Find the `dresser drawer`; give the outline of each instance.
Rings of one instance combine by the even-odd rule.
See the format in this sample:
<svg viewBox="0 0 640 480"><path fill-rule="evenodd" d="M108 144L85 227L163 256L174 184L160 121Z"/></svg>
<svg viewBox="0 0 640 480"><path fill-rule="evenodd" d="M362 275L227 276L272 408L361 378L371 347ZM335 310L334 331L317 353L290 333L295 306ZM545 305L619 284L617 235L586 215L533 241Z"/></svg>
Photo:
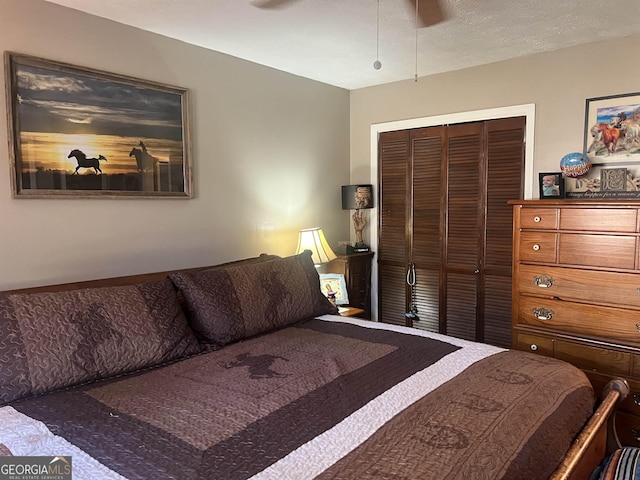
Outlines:
<svg viewBox="0 0 640 480"><path fill-rule="evenodd" d="M549 337L545 337L523 333L516 333L516 339L515 346L518 350L530 352L550 357L553 357L553 339Z"/></svg>
<svg viewBox="0 0 640 480"><path fill-rule="evenodd" d="M578 269L552 266L539 266L522 264L519 268L518 279L518 291L522 294L547 297L552 296L565 300L575 300L594 303L614 304L624 306L640 307L640 274L620 273L601 271L587 271Z"/></svg>
<svg viewBox="0 0 640 480"><path fill-rule="evenodd" d="M520 227L526 229L557 229L558 223L558 209L554 208L522 208L520 212Z"/></svg>
<svg viewBox="0 0 640 480"><path fill-rule="evenodd" d="M549 263L556 263L556 244L557 234L549 232L521 232L520 236L519 251L521 261L527 261Z"/></svg>
<svg viewBox="0 0 640 480"><path fill-rule="evenodd" d="M628 353L580 344L556 339L554 347L554 354L555 358L566 361L582 369L597 372L626 376L629 374L632 359L632 355Z"/></svg>
<svg viewBox="0 0 640 480"><path fill-rule="evenodd" d="M565 208L560 211L560 218L559 229L564 230L593 231L612 232L637 232L637 209L610 209L606 208L602 209L590 208Z"/></svg>
<svg viewBox="0 0 640 480"><path fill-rule="evenodd" d="M627 269L634 269L636 256L636 236L575 234L561 233L559 238L558 255L558 262L562 264L578 265Z"/></svg>
<svg viewBox="0 0 640 480"><path fill-rule="evenodd" d="M640 311L632 310L626 310L619 308L576 303L567 301L538 298L521 295L518 300L518 323L549 329L583 335L601 337L613 340L617 340L629 344L640 344L640 332L636 326L640 321Z"/></svg>

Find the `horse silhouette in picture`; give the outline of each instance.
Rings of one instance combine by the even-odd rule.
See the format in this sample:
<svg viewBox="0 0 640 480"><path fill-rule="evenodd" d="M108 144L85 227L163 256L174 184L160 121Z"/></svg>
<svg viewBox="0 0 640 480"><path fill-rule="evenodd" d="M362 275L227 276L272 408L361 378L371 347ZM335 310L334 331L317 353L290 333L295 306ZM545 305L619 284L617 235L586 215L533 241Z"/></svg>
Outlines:
<svg viewBox="0 0 640 480"><path fill-rule="evenodd" d="M81 168L93 168L96 174L99 172L102 174L103 173L100 167L99 161L108 161L104 156L100 155L96 158L87 158L85 153L78 149L73 149L70 153L67 158L75 157L77 162L77 166L73 174L78 174L78 170Z"/></svg>
<svg viewBox="0 0 640 480"><path fill-rule="evenodd" d="M137 165L137 171L142 172L154 171L160 161L158 158L148 153L146 147L141 140L140 145L142 149L135 147L130 151L129 156L135 156Z"/></svg>

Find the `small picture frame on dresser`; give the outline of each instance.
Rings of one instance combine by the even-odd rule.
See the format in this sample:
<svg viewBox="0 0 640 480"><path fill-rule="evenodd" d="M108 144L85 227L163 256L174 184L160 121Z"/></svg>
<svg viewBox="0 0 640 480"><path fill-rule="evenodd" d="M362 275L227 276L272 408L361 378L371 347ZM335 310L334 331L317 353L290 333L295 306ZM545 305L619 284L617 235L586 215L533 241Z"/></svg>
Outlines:
<svg viewBox="0 0 640 480"><path fill-rule="evenodd" d="M545 173L539 173L539 193L540 199L556 199L565 197L564 179L562 173L563 172L547 172Z"/></svg>

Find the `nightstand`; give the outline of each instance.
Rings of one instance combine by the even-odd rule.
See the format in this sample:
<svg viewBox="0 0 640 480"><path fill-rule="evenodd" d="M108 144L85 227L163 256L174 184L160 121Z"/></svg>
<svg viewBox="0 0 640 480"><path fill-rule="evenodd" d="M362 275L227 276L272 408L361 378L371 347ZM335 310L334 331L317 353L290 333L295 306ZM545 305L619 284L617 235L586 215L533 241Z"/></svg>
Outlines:
<svg viewBox="0 0 640 480"><path fill-rule="evenodd" d="M335 259L327 264L326 273L336 273L344 275L348 294L349 302L348 306L363 310L363 313L357 315L367 319L371 318L371 264L373 256L373 252L367 252L343 255L340 255Z"/></svg>
<svg viewBox="0 0 640 480"><path fill-rule="evenodd" d="M338 312L340 316L350 317L354 316L358 317L362 317L365 312L363 309L354 307L350 307L348 306L344 307L340 306L339 308L339 312Z"/></svg>

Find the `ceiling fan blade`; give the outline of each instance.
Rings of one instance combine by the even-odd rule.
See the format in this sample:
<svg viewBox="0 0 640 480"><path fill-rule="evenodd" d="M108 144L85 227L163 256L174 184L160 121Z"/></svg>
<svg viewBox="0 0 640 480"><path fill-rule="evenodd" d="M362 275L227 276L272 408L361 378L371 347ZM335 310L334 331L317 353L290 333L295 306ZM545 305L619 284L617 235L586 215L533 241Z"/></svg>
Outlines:
<svg viewBox="0 0 640 480"><path fill-rule="evenodd" d="M446 13L442 7L440 0L407 0L411 5L413 9L415 9L416 1L418 2L418 26L421 28L431 26L444 21L447 19Z"/></svg>
<svg viewBox="0 0 640 480"><path fill-rule="evenodd" d="M252 0L252 5L259 8L268 9L276 9L288 7L290 4L294 3L299 0Z"/></svg>

